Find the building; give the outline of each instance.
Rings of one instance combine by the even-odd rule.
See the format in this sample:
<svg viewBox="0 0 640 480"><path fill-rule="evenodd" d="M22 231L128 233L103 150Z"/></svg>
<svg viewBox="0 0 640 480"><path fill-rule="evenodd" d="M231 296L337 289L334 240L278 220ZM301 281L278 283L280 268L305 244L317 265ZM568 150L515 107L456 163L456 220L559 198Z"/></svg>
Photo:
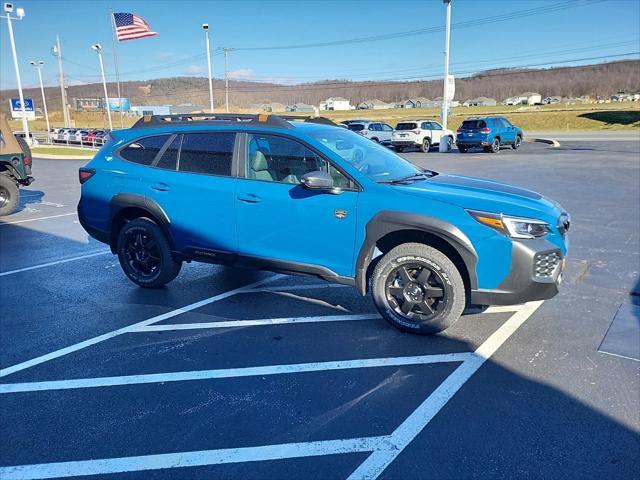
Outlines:
<svg viewBox="0 0 640 480"><path fill-rule="evenodd" d="M135 106L135 105L131 107L131 111L139 116L150 115L171 115L171 105L145 105Z"/></svg>
<svg viewBox="0 0 640 480"><path fill-rule="evenodd" d="M321 101L319 106L320 110L350 110L354 108L350 104L349 100L342 97L331 97L322 102Z"/></svg>
<svg viewBox="0 0 640 480"><path fill-rule="evenodd" d="M285 107L285 111L292 112L298 112L311 113L315 112L315 107L312 105L307 104L303 103L296 103L292 105L288 105Z"/></svg>
<svg viewBox="0 0 640 480"><path fill-rule="evenodd" d="M76 111L95 111L103 109L104 102L102 98L73 98L73 104Z"/></svg>
<svg viewBox="0 0 640 480"><path fill-rule="evenodd" d="M286 105L278 102L267 102L269 103L264 103L256 105L256 109L261 111L268 112L282 112L286 111Z"/></svg>
<svg viewBox="0 0 640 480"><path fill-rule="evenodd" d="M507 98L503 103L507 105L537 105L542 103L542 98L541 94L533 92L526 92L519 95L512 97Z"/></svg>
<svg viewBox="0 0 640 480"><path fill-rule="evenodd" d="M471 106L495 106L497 105L497 101L495 99L486 97L478 97L476 98L470 99L464 102L462 105L466 107Z"/></svg>
<svg viewBox="0 0 640 480"><path fill-rule="evenodd" d="M432 108L437 106L439 104L435 101L432 101L425 97L416 97L414 98L410 98L396 104L396 108L403 108L407 109L416 108Z"/></svg>
<svg viewBox="0 0 640 480"><path fill-rule="evenodd" d="M394 105L382 101L377 99L369 100L364 101L357 105L357 109L375 110L382 109L389 109L394 108Z"/></svg>
<svg viewBox="0 0 640 480"><path fill-rule="evenodd" d="M546 105L551 104L557 104L561 103L562 99L560 96L551 96L543 98L541 103Z"/></svg>

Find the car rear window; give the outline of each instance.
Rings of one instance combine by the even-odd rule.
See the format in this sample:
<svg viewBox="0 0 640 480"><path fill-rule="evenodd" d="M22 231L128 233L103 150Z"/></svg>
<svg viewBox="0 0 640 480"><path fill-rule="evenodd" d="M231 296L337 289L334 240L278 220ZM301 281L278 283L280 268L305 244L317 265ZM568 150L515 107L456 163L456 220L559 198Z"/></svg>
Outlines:
<svg viewBox="0 0 640 480"><path fill-rule="evenodd" d="M486 122L483 120L465 120L461 126L462 131L463 130L469 130L482 129L486 127Z"/></svg>
<svg viewBox="0 0 640 480"><path fill-rule="evenodd" d="M184 172L201 173L222 176L230 176L231 174L235 137L234 133L223 132L219 133L206 133L184 134L180 152L178 170Z"/></svg>
<svg viewBox="0 0 640 480"><path fill-rule="evenodd" d="M353 124L353 123L348 125L348 129L356 132L361 131L364 129L364 125L362 124Z"/></svg>
<svg viewBox="0 0 640 480"><path fill-rule="evenodd" d="M119 155L127 161L144 165L150 165L160 150L169 139L170 135L157 135L143 138L136 140L120 150Z"/></svg>
<svg viewBox="0 0 640 480"><path fill-rule="evenodd" d="M398 123L396 127L396 130L412 130L417 128L417 124L413 122L401 122L403 123Z"/></svg>

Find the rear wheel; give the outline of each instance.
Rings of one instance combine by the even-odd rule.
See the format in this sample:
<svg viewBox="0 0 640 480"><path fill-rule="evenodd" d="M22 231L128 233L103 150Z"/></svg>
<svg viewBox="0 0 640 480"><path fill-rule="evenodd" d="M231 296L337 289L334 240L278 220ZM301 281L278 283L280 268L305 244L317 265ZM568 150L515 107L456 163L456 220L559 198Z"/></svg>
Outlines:
<svg viewBox="0 0 640 480"><path fill-rule="evenodd" d="M512 148L515 150L517 150L520 146L522 142L522 139L520 135L518 135L515 140L513 144L512 143Z"/></svg>
<svg viewBox="0 0 640 480"><path fill-rule="evenodd" d="M0 216L9 215L15 211L19 205L20 195L19 189L17 183L9 176L4 174L0 174Z"/></svg>
<svg viewBox="0 0 640 480"><path fill-rule="evenodd" d="M118 234L117 252L121 267L129 279L141 287L150 288L159 288L172 281L180 271L182 263L174 259L171 254L171 249L162 229L154 222L147 218L138 218L125 224Z"/></svg>
<svg viewBox="0 0 640 480"><path fill-rule="evenodd" d="M404 148L399 146L393 146L394 150L398 153L402 153L404 150Z"/></svg>
<svg viewBox="0 0 640 480"><path fill-rule="evenodd" d="M466 147L462 146L459 145L458 148L459 152L462 153L467 153L468 149Z"/></svg>
<svg viewBox="0 0 640 480"><path fill-rule="evenodd" d="M426 138L425 138L422 143L421 148L422 152L427 153L429 152L431 145L430 139Z"/></svg>
<svg viewBox="0 0 640 480"><path fill-rule="evenodd" d="M501 146L500 141L498 138L494 138L494 139L491 145L488 149L491 153L499 153L500 149Z"/></svg>
<svg viewBox="0 0 640 480"><path fill-rule="evenodd" d="M464 309L466 300L464 283L456 267L445 254L429 246L418 243L407 243L396 247L383 256L377 265L372 276L372 295L377 309L386 320L401 330L419 334L431 334L443 331L458 320Z"/></svg>

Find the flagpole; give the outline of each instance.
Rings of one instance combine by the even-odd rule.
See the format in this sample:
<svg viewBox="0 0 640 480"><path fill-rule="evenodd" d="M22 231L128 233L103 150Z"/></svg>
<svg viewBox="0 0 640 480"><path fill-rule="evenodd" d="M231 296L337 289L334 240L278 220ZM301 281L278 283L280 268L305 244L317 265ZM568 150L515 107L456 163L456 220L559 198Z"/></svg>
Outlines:
<svg viewBox="0 0 640 480"><path fill-rule="evenodd" d="M119 106L120 126L124 129L123 118L123 113L121 91L120 81L119 74L119 65L117 51L117 35L115 22L115 18L112 9L110 9L110 20L112 28L112 39L114 60L116 80L117 86L117 91Z"/></svg>

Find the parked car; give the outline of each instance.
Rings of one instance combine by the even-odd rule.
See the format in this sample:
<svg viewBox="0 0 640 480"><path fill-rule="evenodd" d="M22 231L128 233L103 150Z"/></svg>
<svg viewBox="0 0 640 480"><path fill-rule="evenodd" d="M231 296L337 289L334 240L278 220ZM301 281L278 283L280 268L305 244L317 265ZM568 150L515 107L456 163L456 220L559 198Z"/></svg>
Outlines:
<svg viewBox="0 0 640 480"><path fill-rule="evenodd" d="M345 125L347 126L352 123L360 123L369 122L372 120L362 119L349 119L341 122L337 125Z"/></svg>
<svg viewBox="0 0 640 480"><path fill-rule="evenodd" d="M348 129L379 143L386 144L391 143L391 136L394 129L389 125L382 122L350 122L347 126Z"/></svg>
<svg viewBox="0 0 640 480"><path fill-rule="evenodd" d="M61 129L59 128L51 128L49 131L48 135L49 139L50 142L54 142L57 140L58 136L59 133Z"/></svg>
<svg viewBox="0 0 640 480"><path fill-rule="evenodd" d="M292 121L274 115L206 114L185 116L142 117L132 128L111 132L112 141L78 172L82 192L77 211L80 222L90 235L111 247L127 277L141 287L159 288L176 278L184 261L201 261L321 277L328 281L355 286L363 296L370 288L373 301L382 316L399 329L424 334L441 331L456 321L467 304L513 304L551 298L558 292L568 247L569 215L555 202L529 190L496 182L423 170L388 149L319 117Z"/></svg>
<svg viewBox="0 0 640 480"><path fill-rule="evenodd" d="M509 145L514 149L518 149L524 138L523 130L516 126L503 117L482 117L480 118L473 118L464 120L457 132L457 139L456 144L460 153L466 153L468 149L475 147L480 147L492 153L498 153L502 146Z"/></svg>
<svg viewBox="0 0 640 480"><path fill-rule="evenodd" d="M83 142L83 138L88 134L88 130L78 129L73 132L69 137L69 142L79 144Z"/></svg>
<svg viewBox="0 0 640 480"><path fill-rule="evenodd" d="M30 148L23 137L15 136L12 132L8 123L4 115L0 115L0 216L9 215L15 211L20 203L20 195L19 186L29 186L34 180L32 173L32 158Z"/></svg>
<svg viewBox="0 0 640 480"><path fill-rule="evenodd" d="M22 131L16 131L12 133L16 136L14 137L20 138L26 141L26 136L27 138L26 132ZM29 132L30 144L33 145L37 145L39 144L38 140L34 137L33 132Z"/></svg>
<svg viewBox="0 0 640 480"><path fill-rule="evenodd" d="M102 145L104 144L106 139L109 134L109 130L100 130L95 133L94 137L94 141L95 145Z"/></svg>
<svg viewBox="0 0 640 480"><path fill-rule="evenodd" d="M406 120L398 123L392 134L391 143L397 152L401 152L407 148L415 147L421 149L424 153L428 153L431 147L438 145L442 141L448 142L450 148L452 147L455 139L454 133L450 130L444 130L442 126L437 122L432 120Z"/></svg>
<svg viewBox="0 0 640 480"><path fill-rule="evenodd" d="M77 129L65 128L66 129L61 129L58 135L58 141L61 142L69 143L70 141L71 136L74 135Z"/></svg>

